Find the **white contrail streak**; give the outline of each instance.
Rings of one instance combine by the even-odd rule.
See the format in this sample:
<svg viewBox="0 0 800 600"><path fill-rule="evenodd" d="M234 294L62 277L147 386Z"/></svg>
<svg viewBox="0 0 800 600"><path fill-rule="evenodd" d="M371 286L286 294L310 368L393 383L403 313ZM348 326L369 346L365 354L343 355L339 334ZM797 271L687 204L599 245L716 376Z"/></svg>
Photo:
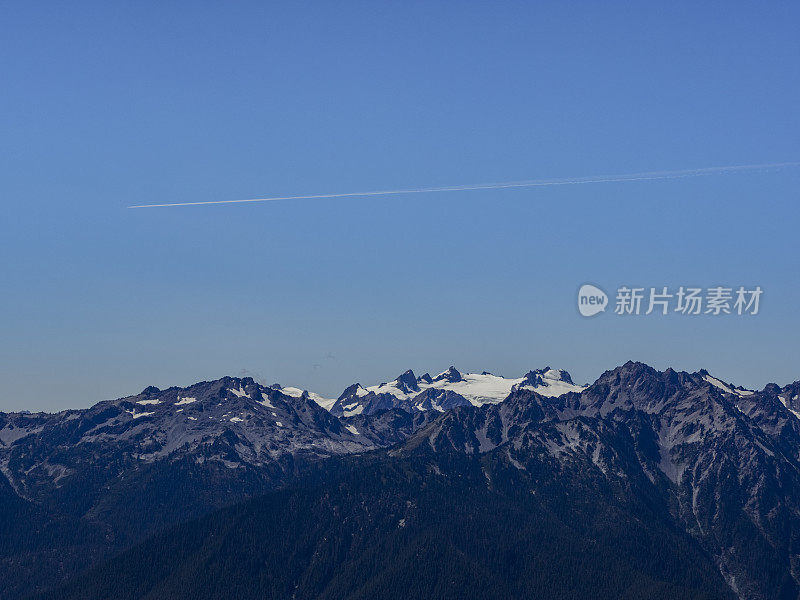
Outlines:
<svg viewBox="0 0 800 600"><path fill-rule="evenodd" d="M539 187L656 180L674 179L773 168L799 167L800 162L785 162L779 163L723 166L694 169L635 173L631 174L562 179L538 180L498 183L388 190L326 194L283 196L261 198L170 203L133 205L127 208L150 208L247 203L289 200L346 198L428 193Z"/></svg>

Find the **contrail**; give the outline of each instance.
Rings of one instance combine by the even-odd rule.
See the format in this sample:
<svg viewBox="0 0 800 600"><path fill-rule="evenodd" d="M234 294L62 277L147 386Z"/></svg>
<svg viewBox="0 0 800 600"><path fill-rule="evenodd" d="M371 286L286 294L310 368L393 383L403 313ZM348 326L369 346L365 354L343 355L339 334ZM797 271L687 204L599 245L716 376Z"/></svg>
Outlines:
<svg viewBox="0 0 800 600"><path fill-rule="evenodd" d="M464 191L575 185L622 182L676 179L690 177L774 168L798 167L800 162L784 162L778 163L722 166L695 169L664 171L644 172L621 175L600 176L579 178L522 181L497 183L401 189L374 191L269 197L261 198L205 201L133 205L127 208L151 208L264 202L286 200L323 199L396 195Z"/></svg>

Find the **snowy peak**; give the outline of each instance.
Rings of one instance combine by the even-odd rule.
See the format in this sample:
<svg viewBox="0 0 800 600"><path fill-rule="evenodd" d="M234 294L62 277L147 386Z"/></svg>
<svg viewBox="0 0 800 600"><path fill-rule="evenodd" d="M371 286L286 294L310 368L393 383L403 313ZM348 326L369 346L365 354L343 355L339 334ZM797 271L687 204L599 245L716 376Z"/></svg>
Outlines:
<svg viewBox="0 0 800 600"><path fill-rule="evenodd" d="M330 409L334 415L348 417L360 414L368 415L383 410L398 408L410 412L433 410L441 411L458 406L496 404L504 401L515 388L534 391L543 396L556 397L569 392L581 392L585 387L575 385L568 372L548 367L531 371L521 378L510 378L494 375L486 371L479 373L463 373L452 367L432 378L428 373L418 378L409 369L394 381L364 388L357 384L348 387Z"/></svg>
<svg viewBox="0 0 800 600"><path fill-rule="evenodd" d="M353 396L357 397L367 395L368 393L365 388L362 387L360 383L354 383L343 391L337 400L341 400Z"/></svg>
<svg viewBox="0 0 800 600"><path fill-rule="evenodd" d="M526 389L537 392L541 395L552 397L559 396L565 393L574 392L579 392L583 390L583 386L578 386L574 384L570 375L566 370L553 369L549 367L544 367L546 368L530 371L523 377L521 382L515 385L515 389Z"/></svg>
<svg viewBox="0 0 800 600"><path fill-rule="evenodd" d="M433 382L445 381L449 383L455 383L463 381L462 375L454 366L450 366L448 370L439 374L433 378Z"/></svg>
<svg viewBox="0 0 800 600"><path fill-rule="evenodd" d="M416 391L420 391L417 379L412 370L408 370L402 374L393 382L396 387L406 393L410 393Z"/></svg>
<svg viewBox="0 0 800 600"><path fill-rule="evenodd" d="M279 387L275 388L280 392L291 397L300 398L305 396L326 410L330 411L330 409L336 401L336 399L323 398L321 395L294 387Z"/></svg>

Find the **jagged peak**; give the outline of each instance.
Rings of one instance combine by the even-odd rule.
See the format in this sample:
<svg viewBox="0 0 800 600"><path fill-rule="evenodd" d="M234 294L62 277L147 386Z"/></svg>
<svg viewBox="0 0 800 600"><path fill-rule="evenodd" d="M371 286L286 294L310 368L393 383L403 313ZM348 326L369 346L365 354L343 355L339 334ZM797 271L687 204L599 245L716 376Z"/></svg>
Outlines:
<svg viewBox="0 0 800 600"><path fill-rule="evenodd" d="M354 383L346 388L339 397L338 400L341 400L353 396L357 396L366 395L367 391L360 383Z"/></svg>
<svg viewBox="0 0 800 600"><path fill-rule="evenodd" d="M622 365L610 370L604 372L591 387L604 384L617 384L623 381L630 382L641 378L661 379L661 373L652 367L644 363L630 360Z"/></svg>
<svg viewBox="0 0 800 600"><path fill-rule="evenodd" d="M412 370L409 369L395 379L395 383L397 387L405 392L418 391L420 390L416 377Z"/></svg>
<svg viewBox="0 0 800 600"><path fill-rule="evenodd" d="M453 366L451 365L447 370L439 374L433 378L433 382L444 380L453 383L458 382L463 380L462 374Z"/></svg>
<svg viewBox="0 0 800 600"><path fill-rule="evenodd" d="M570 375L566 370L560 369L554 369L547 366L542 369L531 370L523 376L523 385L546 385L547 381L556 381L574 385L574 383Z"/></svg>

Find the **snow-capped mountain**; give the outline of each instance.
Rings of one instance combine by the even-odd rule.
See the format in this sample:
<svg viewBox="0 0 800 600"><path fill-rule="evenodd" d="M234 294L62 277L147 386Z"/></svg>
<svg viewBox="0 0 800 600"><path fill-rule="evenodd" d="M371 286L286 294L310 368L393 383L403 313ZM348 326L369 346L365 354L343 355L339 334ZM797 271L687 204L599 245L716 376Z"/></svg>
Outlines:
<svg viewBox="0 0 800 600"><path fill-rule="evenodd" d="M292 397L299 398L305 394L320 406L329 412L334 403L335 405L336 399L329 399L313 392L294 387L284 387L277 384L270 386L284 394Z"/></svg>
<svg viewBox="0 0 800 600"><path fill-rule="evenodd" d="M516 388L528 389L544 396L555 397L570 392L579 392L585 387L575 385L567 371L548 368L534 370L519 378L507 378L486 372L478 373L462 373L452 366L447 370L433 377L426 373L418 378L410 369L391 382L365 387L358 383L348 387L329 409L334 415L348 417L360 414L370 414L390 408L399 408L409 411L435 410L441 412L459 406L493 404L501 402Z"/></svg>
<svg viewBox="0 0 800 600"><path fill-rule="evenodd" d="M400 477L410 463L441 494L469 495L454 455L478 458L473 466L480 485L498 494L506 487L519 497L547 499L556 509L565 501L580 506L608 505L630 523L655 523L690 540L738 598L797 597L800 592L800 559L795 547L800 525L800 382L753 392L707 373L660 372L640 363L629 363L605 373L589 387L575 385L567 372L548 368L531 371L521 378L460 372L453 367L435 376L407 371L389 383L370 386L352 385L335 401L293 387L261 386L249 378L227 378L164 391L152 386L133 396L100 403L88 409L54 413L0 413L0 583L19 598L53 584L165 528L313 475L316 481L379 464ZM642 522L640 509L652 512ZM451 479L436 476L450 469ZM359 497L350 508L365 506ZM413 511L397 519L414 519Z"/></svg>
<svg viewBox="0 0 800 600"><path fill-rule="evenodd" d="M251 379L227 377L216 381L199 383L186 388L159 389L149 386L138 395L100 403L87 410L66 411L52 415L42 413L5 415L0 424L0 445L21 448L26 442L40 447L41 440L57 435L63 438L64 445L93 447L94 452L113 441L114 451L125 450L138 460L149 462L183 453L190 453L227 432L236 438L235 446L242 462L255 465L272 461L287 453L305 452L322 456L359 451L373 447L321 408L312 396L301 391L260 386ZM7 472L10 457L4 455L0 467ZM229 460L219 456L206 456L204 460ZM69 465L63 465L66 473L72 469Z"/></svg>

